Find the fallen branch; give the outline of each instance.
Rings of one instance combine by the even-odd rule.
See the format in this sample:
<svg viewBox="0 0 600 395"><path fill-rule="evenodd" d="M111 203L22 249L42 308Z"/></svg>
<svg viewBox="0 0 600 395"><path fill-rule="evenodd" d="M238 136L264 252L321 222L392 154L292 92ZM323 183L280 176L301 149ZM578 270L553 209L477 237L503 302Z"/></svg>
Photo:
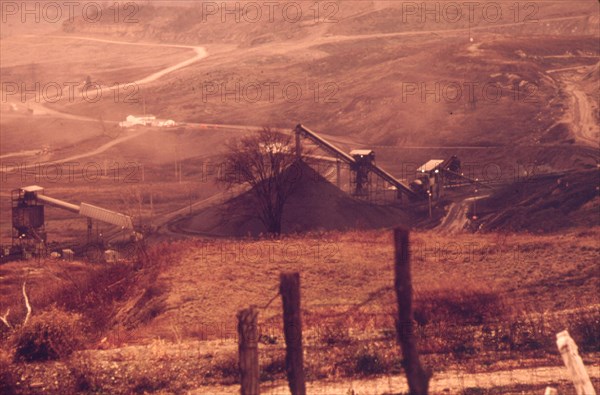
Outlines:
<svg viewBox="0 0 600 395"><path fill-rule="evenodd" d="M8 322L8 316L10 312L10 307L6 312L4 316L0 317L0 320L10 329L12 329L12 325Z"/></svg>
<svg viewBox="0 0 600 395"><path fill-rule="evenodd" d="M26 325L31 315L32 311L32 310L26 290L26 282L24 282L22 286L22 292L27 313L22 324L23 326ZM6 312L3 316L0 316L0 321L2 321L6 327L10 329L14 329L13 327L8 320L8 316L10 312L10 308L8 308Z"/></svg>
<svg viewBox="0 0 600 395"><path fill-rule="evenodd" d="M23 326L26 325L30 317L32 310L26 291L26 282L24 282L22 287L22 291L25 303L27 309L27 313L23 323Z"/></svg>

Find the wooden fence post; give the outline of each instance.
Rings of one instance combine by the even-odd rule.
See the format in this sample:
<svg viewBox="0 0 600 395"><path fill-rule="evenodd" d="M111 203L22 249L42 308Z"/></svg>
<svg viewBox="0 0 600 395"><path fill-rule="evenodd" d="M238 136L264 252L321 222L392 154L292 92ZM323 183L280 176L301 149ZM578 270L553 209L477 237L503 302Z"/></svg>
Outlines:
<svg viewBox="0 0 600 395"><path fill-rule="evenodd" d="M428 392L429 380L432 374L421 366L415 340L413 336L414 332L413 322L412 299L412 289L409 248L409 231L402 228L396 228L394 231L395 255L395 279L394 283L397 298L398 312L398 317L396 323L397 339L402 351L403 356L402 365L406 373L410 395L426 395Z"/></svg>
<svg viewBox="0 0 600 395"><path fill-rule="evenodd" d="M258 338L257 319L258 313L255 307L251 306L252 307L239 311L237 315L238 323L239 351L239 365L241 388L241 395L259 395L259 371L258 348Z"/></svg>
<svg viewBox="0 0 600 395"><path fill-rule="evenodd" d="M596 395L596 394L582 360L583 359L579 356L577 344L573 340L566 329L556 335L557 339L557 346L574 384L577 395Z"/></svg>
<svg viewBox="0 0 600 395"><path fill-rule="evenodd" d="M283 307L283 317L284 331L286 346L286 369L290 390L292 395L306 395L305 380L303 366L303 358L302 335L300 299L300 280L299 273L282 273L280 277L280 293L282 297Z"/></svg>

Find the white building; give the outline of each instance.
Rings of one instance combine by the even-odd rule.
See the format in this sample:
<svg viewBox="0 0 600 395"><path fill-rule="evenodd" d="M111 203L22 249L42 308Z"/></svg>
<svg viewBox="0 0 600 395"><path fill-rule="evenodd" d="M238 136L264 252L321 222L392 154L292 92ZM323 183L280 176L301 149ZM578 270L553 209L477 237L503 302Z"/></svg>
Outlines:
<svg viewBox="0 0 600 395"><path fill-rule="evenodd" d="M148 126L152 125L152 123L156 121L156 117L151 115L144 116L140 116L128 115L125 121L121 122L119 122L119 126L122 127L131 127L139 125L144 126Z"/></svg>
<svg viewBox="0 0 600 395"><path fill-rule="evenodd" d="M119 126L125 128L132 127L140 125L141 126L169 127L176 126L176 122L172 120L157 119L154 115L139 116L129 115L124 122L119 122Z"/></svg>

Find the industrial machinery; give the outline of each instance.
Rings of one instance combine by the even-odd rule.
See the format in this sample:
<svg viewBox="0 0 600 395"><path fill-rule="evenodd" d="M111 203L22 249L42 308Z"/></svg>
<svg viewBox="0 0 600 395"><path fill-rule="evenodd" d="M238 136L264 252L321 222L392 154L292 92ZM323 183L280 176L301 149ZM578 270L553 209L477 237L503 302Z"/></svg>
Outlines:
<svg viewBox="0 0 600 395"><path fill-rule="evenodd" d="M88 243L91 239L92 227L92 219L117 226L122 230L134 230L133 220L130 216L85 203L77 205L45 195L43 187L34 185L13 190L11 194L12 206L12 245L18 249L24 254L44 255L46 251L47 237L45 227L45 204L66 210L87 218L88 222Z"/></svg>
<svg viewBox="0 0 600 395"><path fill-rule="evenodd" d="M439 198L441 190L445 185L460 177L466 178L460 174L461 166L460 160L456 156L452 156L446 160L434 159L430 160L418 168L416 172L415 178L410 185L411 189L416 193L422 196L430 195L435 198Z"/></svg>
<svg viewBox="0 0 600 395"><path fill-rule="evenodd" d="M351 193L356 196L370 198L372 183L371 174L383 184L385 184L396 191L396 199L403 199L404 196L411 200L419 196L409 186L402 182L380 167L375 162L375 153L371 150L353 150L349 155L330 143L313 131L300 124L295 127L296 141L296 154L300 157L302 149L301 139L304 138L309 140L318 147L334 157L338 168L337 173L339 174L342 163L348 165L350 169L351 179ZM318 159L329 160L328 158L314 157Z"/></svg>
<svg viewBox="0 0 600 395"><path fill-rule="evenodd" d="M355 161L353 165L351 165L352 175L351 183L354 185L354 194L357 196L368 196L371 188L369 173L369 169L375 164L375 153L371 150L362 149L364 150L354 150L349 153Z"/></svg>
<svg viewBox="0 0 600 395"><path fill-rule="evenodd" d="M489 185L478 180L467 177L461 171L461 162L456 156L452 156L444 160L436 159L430 160L418 168L416 172L415 178L410 184L410 188L417 194L423 197L430 196L435 199L439 198L444 188L459 187L470 185L492 189Z"/></svg>

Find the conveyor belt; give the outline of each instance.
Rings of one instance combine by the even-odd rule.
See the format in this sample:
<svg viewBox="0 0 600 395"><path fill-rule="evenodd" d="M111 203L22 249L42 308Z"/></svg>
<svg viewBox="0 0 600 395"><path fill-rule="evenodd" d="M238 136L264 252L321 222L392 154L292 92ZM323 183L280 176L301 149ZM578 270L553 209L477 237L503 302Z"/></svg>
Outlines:
<svg viewBox="0 0 600 395"><path fill-rule="evenodd" d="M134 229L132 217L127 215L85 203L81 203L79 206L59 199L54 198L38 193L36 195L38 199L50 205L76 213L82 216L103 222L119 226L124 229Z"/></svg>
<svg viewBox="0 0 600 395"><path fill-rule="evenodd" d="M355 159L330 143L328 142L313 131L300 124L296 126L296 133L299 133L301 136L309 139L318 146L333 155L337 158L351 165L355 165L356 163ZM374 164L370 164L368 169L381 178L397 188L400 191L411 197L417 197L418 195L414 192L405 184L380 167Z"/></svg>

